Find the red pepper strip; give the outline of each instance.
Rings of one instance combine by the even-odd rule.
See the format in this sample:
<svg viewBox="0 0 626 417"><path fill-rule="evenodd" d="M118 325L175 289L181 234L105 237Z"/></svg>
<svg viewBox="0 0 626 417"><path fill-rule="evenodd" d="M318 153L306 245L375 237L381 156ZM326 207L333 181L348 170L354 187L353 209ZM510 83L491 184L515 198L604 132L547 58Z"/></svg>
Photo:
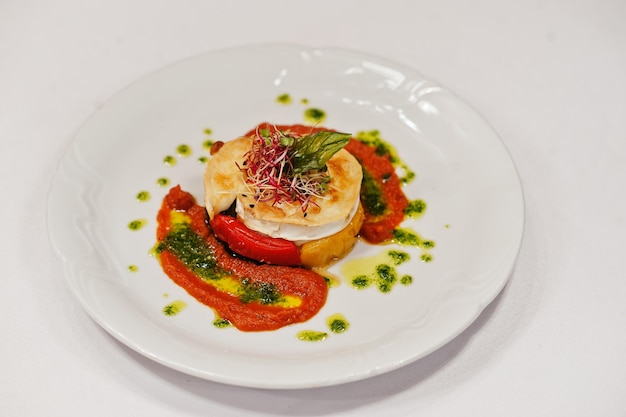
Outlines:
<svg viewBox="0 0 626 417"><path fill-rule="evenodd" d="M232 251L240 255L265 263L279 265L301 265L300 255L298 247L292 242L284 239L271 237L250 229L242 222L230 216L220 214L216 214L210 222L211 227L217 237L228 245Z"/></svg>

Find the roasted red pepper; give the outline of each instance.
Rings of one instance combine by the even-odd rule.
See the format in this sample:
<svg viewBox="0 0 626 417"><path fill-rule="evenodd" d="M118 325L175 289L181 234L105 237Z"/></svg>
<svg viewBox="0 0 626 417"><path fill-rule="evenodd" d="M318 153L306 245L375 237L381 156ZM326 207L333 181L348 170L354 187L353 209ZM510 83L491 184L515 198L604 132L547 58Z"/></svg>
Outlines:
<svg viewBox="0 0 626 417"><path fill-rule="evenodd" d="M278 265L301 265L300 253L298 247L292 242L284 239L271 237L250 229L242 222L230 216L222 214L216 214L210 222L211 227L216 236L222 241L226 243L233 252L251 259L266 263Z"/></svg>

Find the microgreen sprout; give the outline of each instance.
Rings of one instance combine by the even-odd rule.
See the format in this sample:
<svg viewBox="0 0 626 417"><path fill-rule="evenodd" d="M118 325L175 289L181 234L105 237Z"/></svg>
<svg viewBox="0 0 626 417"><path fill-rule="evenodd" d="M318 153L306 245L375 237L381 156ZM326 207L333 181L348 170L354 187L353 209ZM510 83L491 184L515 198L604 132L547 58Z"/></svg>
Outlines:
<svg viewBox="0 0 626 417"><path fill-rule="evenodd" d="M278 204L285 202L299 204L304 214L311 205L316 205L315 198L322 198L328 189L330 178L325 165L328 160L349 141L350 135L332 132L320 132L309 135L301 135L286 131L281 131L274 126L264 129L257 129L253 137L251 148L245 156L245 161L240 168L243 172L247 182L254 191L256 201Z"/></svg>

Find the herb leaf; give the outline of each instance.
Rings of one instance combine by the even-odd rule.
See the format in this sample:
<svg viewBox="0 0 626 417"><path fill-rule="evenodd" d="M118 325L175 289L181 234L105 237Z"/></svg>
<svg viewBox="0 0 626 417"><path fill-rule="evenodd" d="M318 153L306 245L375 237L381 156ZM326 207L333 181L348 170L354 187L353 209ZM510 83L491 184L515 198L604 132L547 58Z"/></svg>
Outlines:
<svg viewBox="0 0 626 417"><path fill-rule="evenodd" d="M295 174L304 173L313 170L323 169L329 159L349 142L352 135L345 133L325 131L321 131L316 133L298 138L289 149L288 154Z"/></svg>

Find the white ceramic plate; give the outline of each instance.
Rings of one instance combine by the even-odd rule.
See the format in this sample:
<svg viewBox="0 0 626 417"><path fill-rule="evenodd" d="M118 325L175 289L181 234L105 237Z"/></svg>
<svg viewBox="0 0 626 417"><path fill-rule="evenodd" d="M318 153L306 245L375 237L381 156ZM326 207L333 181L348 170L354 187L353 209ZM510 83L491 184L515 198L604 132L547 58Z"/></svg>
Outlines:
<svg viewBox="0 0 626 417"><path fill-rule="evenodd" d="M299 388L331 385L373 376L399 367L423 357L448 342L469 326L505 285L517 255L523 232L523 196L514 164L497 135L475 111L444 88L423 78L414 70L374 57L345 50L278 45L265 45L217 51L180 62L145 77L108 101L82 126L60 164L50 191L48 217L51 242L63 261L68 284L91 317L118 340L155 361L191 375L235 385L270 388ZM202 144L205 139L228 140L246 132L260 122L304 123L304 111L312 106L326 111L324 126L350 132L377 130L394 145L418 177L404 190L410 199L423 198L429 206L422 218L404 223L435 243L432 263L421 262L419 249L405 248L413 259L398 268L413 277L413 285L396 287L386 295L373 288L358 291L346 283L331 289L324 309L311 321L270 332L249 333L213 327L214 311L196 302L166 276L149 252L155 241L155 215L167 189L156 185L157 178L167 177L202 200ZM325 319L333 313L342 313L350 323L349 330L316 343L299 341L295 334L303 329L326 331ZM165 155L175 155L178 144L188 144L194 153L173 166L163 165ZM359 243L348 259L370 256L388 249ZM176 317L163 315L164 306L178 299L188 304ZM130 221L144 218L149 224L133 233L127 227ZM277 104L276 98L285 92L294 99L290 105ZM153 198L139 203L134 196L145 189ZM139 267L137 272L128 271L130 264ZM337 274L341 264L332 268Z"/></svg>

